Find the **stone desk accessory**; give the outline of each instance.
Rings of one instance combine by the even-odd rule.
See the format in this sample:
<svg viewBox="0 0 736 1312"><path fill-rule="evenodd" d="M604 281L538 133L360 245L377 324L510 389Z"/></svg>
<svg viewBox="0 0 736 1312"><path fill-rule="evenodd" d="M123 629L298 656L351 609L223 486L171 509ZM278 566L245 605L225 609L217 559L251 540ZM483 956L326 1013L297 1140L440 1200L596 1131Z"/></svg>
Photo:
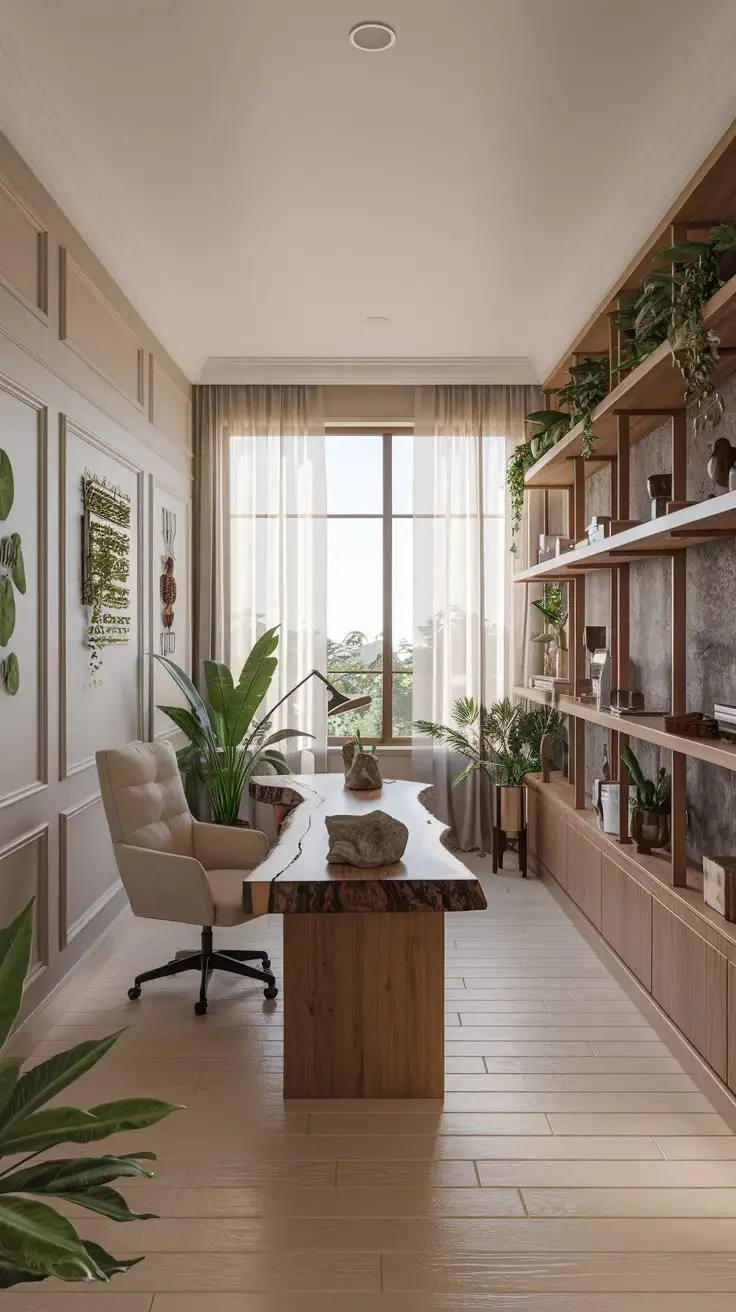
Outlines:
<svg viewBox="0 0 736 1312"><path fill-rule="evenodd" d="M356 791L381 789L383 781L379 764L376 756L363 750L358 739L349 741L343 744L342 753L345 776L345 787Z"/></svg>
<svg viewBox="0 0 736 1312"><path fill-rule="evenodd" d="M381 810L376 810L363 815L342 815L326 816L325 823L329 838L328 863L346 865L362 868L378 868L393 865L402 859L408 842L409 831L406 825Z"/></svg>

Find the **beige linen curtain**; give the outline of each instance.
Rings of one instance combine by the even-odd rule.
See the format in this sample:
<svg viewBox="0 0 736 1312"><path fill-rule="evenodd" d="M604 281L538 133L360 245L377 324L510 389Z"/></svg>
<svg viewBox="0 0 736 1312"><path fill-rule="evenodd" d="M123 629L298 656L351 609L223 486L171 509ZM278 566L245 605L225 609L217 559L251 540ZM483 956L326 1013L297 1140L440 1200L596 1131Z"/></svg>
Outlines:
<svg viewBox="0 0 736 1312"><path fill-rule="evenodd" d="M323 410L320 388L224 385L195 387L194 402L195 466L195 546L194 669L199 674L202 658L225 660L237 675L250 649L265 628L280 624L279 663L269 699L272 705L315 667L324 670L326 636L326 487ZM326 702L323 686L313 679L277 714L278 728L296 725L314 734L317 751L326 743Z"/></svg>
<svg viewBox="0 0 736 1312"><path fill-rule="evenodd" d="M511 628L522 628L522 612L512 600L505 469L507 455L524 436L524 415L542 406L538 389L511 386L455 387L418 388L415 399L414 524L414 718L449 723L456 699L469 696L488 704L511 690L517 643ZM416 738L413 745L413 774L436 784L440 816L450 825L457 845L464 850L489 851L491 836L490 793L486 782L476 777L456 789L451 782L463 764L459 758L425 738Z"/></svg>

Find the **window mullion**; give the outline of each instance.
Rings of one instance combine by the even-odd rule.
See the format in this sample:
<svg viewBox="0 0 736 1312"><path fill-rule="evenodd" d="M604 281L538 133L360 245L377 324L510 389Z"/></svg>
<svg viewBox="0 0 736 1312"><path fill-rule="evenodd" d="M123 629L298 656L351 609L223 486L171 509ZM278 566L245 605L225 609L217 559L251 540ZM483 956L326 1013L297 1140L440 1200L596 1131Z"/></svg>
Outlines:
<svg viewBox="0 0 736 1312"><path fill-rule="evenodd" d="M392 694L393 644L392 630L393 614L393 597L392 593L393 577L392 557L393 552L392 515L392 433L383 433L383 638L382 693L383 708L382 719L382 739L389 743L393 737Z"/></svg>

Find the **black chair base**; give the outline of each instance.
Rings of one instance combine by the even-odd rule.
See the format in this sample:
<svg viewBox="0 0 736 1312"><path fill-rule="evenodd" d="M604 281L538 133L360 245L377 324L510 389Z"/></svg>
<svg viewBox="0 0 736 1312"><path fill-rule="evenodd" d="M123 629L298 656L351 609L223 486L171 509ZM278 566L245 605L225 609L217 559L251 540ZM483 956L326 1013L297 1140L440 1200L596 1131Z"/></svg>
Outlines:
<svg viewBox="0 0 736 1312"><path fill-rule="evenodd" d="M140 997L143 983L156 979L176 975L193 969L200 973L200 996L194 1007L195 1014L202 1015L207 1012L207 986L213 970L221 970L228 973L263 981L267 986L264 990L264 997L270 1001L278 995L275 978L270 969L271 964L267 953L263 951L230 950L222 952L214 950L212 927L202 927L201 951L195 952L179 952L173 959L161 966L138 975L128 993L130 999L135 1000ZM262 966L260 970L244 964L251 961L260 961Z"/></svg>

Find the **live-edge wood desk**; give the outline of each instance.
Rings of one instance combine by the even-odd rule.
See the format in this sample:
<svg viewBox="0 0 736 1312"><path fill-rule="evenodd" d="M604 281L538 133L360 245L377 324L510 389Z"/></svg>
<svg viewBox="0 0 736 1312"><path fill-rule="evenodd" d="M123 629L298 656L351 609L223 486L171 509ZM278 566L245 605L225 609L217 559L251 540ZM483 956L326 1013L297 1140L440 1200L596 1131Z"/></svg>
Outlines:
<svg viewBox="0 0 736 1312"><path fill-rule="evenodd" d="M446 828L421 805L422 783L386 780L381 791L356 792L345 789L342 774L255 777L249 784L252 798L276 806L293 807L269 856L244 881L244 910L284 914L284 1098L440 1098L444 1091L444 913L486 909L486 901L479 880L439 841ZM338 814L360 815L380 808L406 824L410 837L403 861L384 868L366 870L327 863L328 839L324 816Z"/></svg>

